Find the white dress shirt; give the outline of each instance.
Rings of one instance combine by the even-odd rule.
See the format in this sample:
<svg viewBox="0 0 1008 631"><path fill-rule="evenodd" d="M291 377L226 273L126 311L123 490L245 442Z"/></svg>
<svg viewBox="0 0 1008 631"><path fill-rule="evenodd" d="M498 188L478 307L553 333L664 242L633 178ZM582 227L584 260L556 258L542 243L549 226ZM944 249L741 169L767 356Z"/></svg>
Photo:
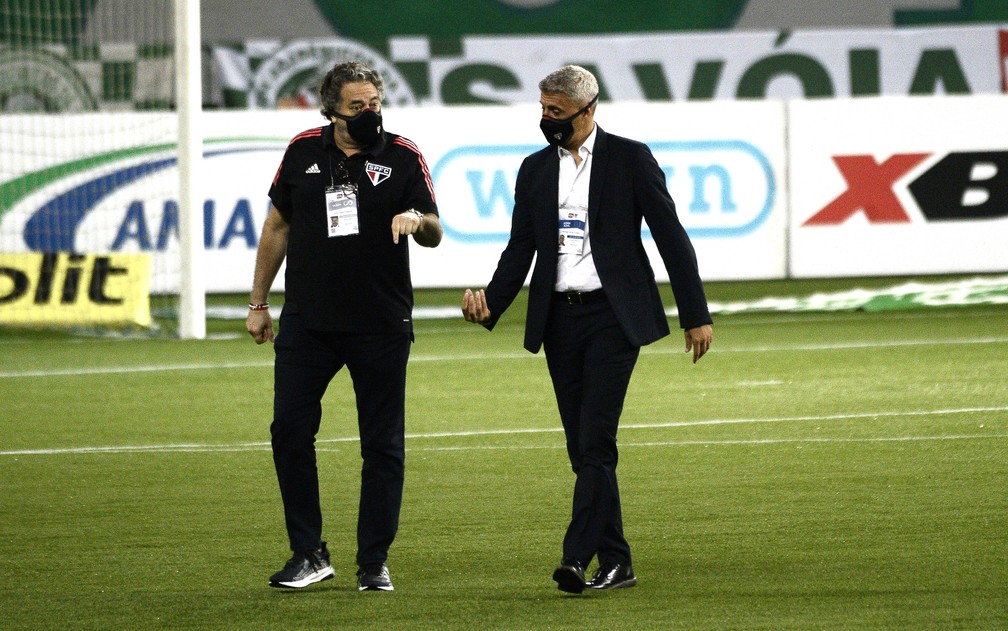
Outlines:
<svg viewBox="0 0 1008 631"><path fill-rule="evenodd" d="M578 166L572 153L562 147L558 147L560 161L559 168L559 210L557 221L570 209L587 211L592 163L592 156L597 130L597 125L578 150L582 162ZM594 291L602 287L592 256L588 222L586 213L583 247L581 254L560 253L557 274L556 291Z"/></svg>

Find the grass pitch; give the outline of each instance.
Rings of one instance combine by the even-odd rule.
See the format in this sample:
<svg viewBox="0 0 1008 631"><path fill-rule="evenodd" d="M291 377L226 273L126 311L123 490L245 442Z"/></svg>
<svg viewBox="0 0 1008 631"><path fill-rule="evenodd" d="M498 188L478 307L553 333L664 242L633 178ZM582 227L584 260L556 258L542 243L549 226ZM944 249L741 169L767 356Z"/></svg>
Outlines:
<svg viewBox="0 0 1008 631"><path fill-rule="evenodd" d="M318 447L325 529L337 578L302 590L271 590L266 580L289 556L268 443L272 390L272 349L253 345L240 322L214 323L211 332L237 334L204 341L87 338L64 334L0 331L0 626L7 628L175 628L576 629L598 627L638 629L1008 629L1008 307L986 306L896 312L736 315L716 318L714 349L694 367L678 334L643 349L621 423L619 472L627 537L634 549L638 587L575 597L560 594L549 577L558 560L573 486L544 360L521 350L523 304L518 303L492 334L458 320L420 321L410 363L407 402L407 478L400 534L390 554L393 593L358 593L354 586L354 537L360 464L350 376L338 374L326 396ZM710 286L713 301L775 292L781 287L752 284ZM461 292L420 292L418 304L454 304Z"/></svg>

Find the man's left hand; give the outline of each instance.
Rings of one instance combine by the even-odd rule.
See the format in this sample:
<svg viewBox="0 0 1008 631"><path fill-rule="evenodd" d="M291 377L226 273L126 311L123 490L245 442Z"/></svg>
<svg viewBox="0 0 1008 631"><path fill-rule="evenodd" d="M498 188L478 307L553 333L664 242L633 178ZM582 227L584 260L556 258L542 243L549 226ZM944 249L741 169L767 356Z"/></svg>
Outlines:
<svg viewBox="0 0 1008 631"><path fill-rule="evenodd" d="M393 216L391 227L393 242L399 244L399 237L414 234L420 230L422 219L414 212L411 210Z"/></svg>
<svg viewBox="0 0 1008 631"><path fill-rule="evenodd" d="M693 351L693 363L696 364L699 359L709 350L712 342L712 327L710 324L685 330L685 352Z"/></svg>

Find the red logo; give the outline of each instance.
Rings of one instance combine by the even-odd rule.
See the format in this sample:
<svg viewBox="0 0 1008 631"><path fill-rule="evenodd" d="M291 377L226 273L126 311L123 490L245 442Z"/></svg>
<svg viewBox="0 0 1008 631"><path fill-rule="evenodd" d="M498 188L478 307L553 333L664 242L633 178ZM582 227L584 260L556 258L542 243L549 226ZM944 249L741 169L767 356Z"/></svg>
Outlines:
<svg viewBox="0 0 1008 631"><path fill-rule="evenodd" d="M1008 150L953 152L946 154L905 186L926 222L994 220L1008 216ZM913 221L894 191L897 182L932 155L924 153L896 154L879 164L871 155L836 156L832 158L847 183L847 189L804 222L803 226L839 225L860 211L871 224L904 224Z"/></svg>
<svg viewBox="0 0 1008 631"><path fill-rule="evenodd" d="M871 223L905 223L911 220L892 190L895 182L927 158L931 154L897 154L878 164L871 155L834 156L833 160L848 184L847 190L807 220L803 225L821 225L840 224L859 211L863 211Z"/></svg>

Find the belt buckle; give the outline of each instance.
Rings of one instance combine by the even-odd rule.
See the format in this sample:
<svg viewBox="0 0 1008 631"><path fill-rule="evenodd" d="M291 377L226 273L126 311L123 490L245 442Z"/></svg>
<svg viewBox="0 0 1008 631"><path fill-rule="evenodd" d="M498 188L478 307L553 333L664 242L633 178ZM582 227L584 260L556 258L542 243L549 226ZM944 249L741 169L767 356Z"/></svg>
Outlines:
<svg viewBox="0 0 1008 631"><path fill-rule="evenodd" d="M585 303L583 303L582 292L578 291L570 291L566 293L567 301L569 305L581 305Z"/></svg>

